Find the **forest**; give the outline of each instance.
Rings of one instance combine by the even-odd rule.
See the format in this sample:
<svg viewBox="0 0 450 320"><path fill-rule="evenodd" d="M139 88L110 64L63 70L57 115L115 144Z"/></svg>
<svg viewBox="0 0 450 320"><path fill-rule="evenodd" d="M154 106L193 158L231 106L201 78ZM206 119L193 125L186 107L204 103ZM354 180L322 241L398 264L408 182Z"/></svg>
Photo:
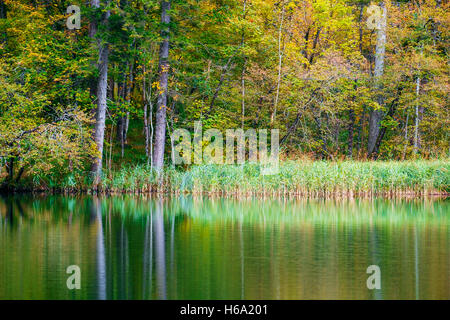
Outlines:
<svg viewBox="0 0 450 320"><path fill-rule="evenodd" d="M0 188L79 189L94 187L118 190L152 190L161 171L173 190L233 192L244 185L249 193L265 188L304 193L343 190L371 193L379 191L404 192L450 192L449 135L449 2L443 1L287 0L0 0ZM280 130L281 174L267 179L258 176L258 168L249 163L235 169L225 166L174 166L170 161L173 150L172 132L182 127L193 133L195 121L200 121L204 129L276 129ZM208 181L208 187L199 186L197 180Z"/></svg>

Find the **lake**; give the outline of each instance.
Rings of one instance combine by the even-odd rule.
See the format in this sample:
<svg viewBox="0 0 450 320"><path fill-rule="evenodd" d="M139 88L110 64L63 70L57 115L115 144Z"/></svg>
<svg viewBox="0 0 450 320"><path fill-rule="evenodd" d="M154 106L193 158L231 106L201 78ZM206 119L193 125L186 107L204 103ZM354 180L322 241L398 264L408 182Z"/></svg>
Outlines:
<svg viewBox="0 0 450 320"><path fill-rule="evenodd" d="M0 299L450 299L450 201L443 199L402 200L398 199L222 199L179 197L160 199L143 196L45 196L18 195L0 198ZM71 265L79 266L81 289L69 290L66 283L71 274L66 272ZM369 289L366 282L371 275L366 269L372 265L379 266L381 289Z"/></svg>

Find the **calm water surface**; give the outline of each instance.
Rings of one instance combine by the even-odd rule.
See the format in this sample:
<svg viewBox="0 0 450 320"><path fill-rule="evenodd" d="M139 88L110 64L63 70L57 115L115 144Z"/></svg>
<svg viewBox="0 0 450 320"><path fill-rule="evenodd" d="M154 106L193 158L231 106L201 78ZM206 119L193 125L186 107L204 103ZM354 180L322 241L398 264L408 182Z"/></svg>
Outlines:
<svg viewBox="0 0 450 320"><path fill-rule="evenodd" d="M112 197L17 196L0 199L0 299L450 299L450 200L250 200L174 198L161 200L143 197L122 196ZM81 272L81 290L69 290L66 285L68 265L79 265ZM366 268L377 264L381 270L381 290L368 290Z"/></svg>

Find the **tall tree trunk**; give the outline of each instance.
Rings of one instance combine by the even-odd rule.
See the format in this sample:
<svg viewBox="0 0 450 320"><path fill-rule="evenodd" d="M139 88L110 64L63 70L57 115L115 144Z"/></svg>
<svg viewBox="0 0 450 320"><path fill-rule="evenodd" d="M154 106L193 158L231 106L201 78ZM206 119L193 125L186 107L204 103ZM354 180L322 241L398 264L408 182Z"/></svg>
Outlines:
<svg viewBox="0 0 450 320"><path fill-rule="evenodd" d="M106 95L107 87L108 65L109 50L108 45L102 45L99 56L100 57L99 70L99 76L97 90L97 103L96 120L94 130L94 141L96 145L98 153L94 160L92 167L92 172L96 178L98 183L102 169L102 159L104 139L104 135L106 115L107 104Z"/></svg>
<svg viewBox="0 0 450 320"><path fill-rule="evenodd" d="M363 46L363 29L362 22L364 5L362 2L360 5L359 20L358 19L359 32L359 50L362 55L363 53L363 49L362 44Z"/></svg>
<svg viewBox="0 0 450 320"><path fill-rule="evenodd" d="M277 111L279 97L280 85L281 81L282 63L284 51L284 47L282 51L282 31L284 19L285 9L285 4L283 0L280 22L278 36L278 69L277 86L275 99L273 111L271 115L271 124L275 120Z"/></svg>
<svg viewBox="0 0 450 320"><path fill-rule="evenodd" d="M420 74L421 66L419 62L419 66L418 68L419 74L417 75L416 84L416 98L415 117L415 121L414 142L414 154L417 154L418 150L420 147L420 135L419 128L421 116L420 117L420 112L422 108L420 108L420 104L419 100L420 96L420 91L421 79ZM421 57L423 57L423 46L420 50L421 53Z"/></svg>
<svg viewBox="0 0 450 320"><path fill-rule="evenodd" d="M172 2L163 0L161 4L161 21L163 25L162 27L161 34L163 40L160 46L159 61L159 86L157 102L155 137L155 142L153 160L153 166L158 170L162 169L164 162L164 154L166 135L166 113L167 105L168 85L168 81L169 61L168 63L169 51L170 29L169 27L170 17L169 13Z"/></svg>
<svg viewBox="0 0 450 320"><path fill-rule="evenodd" d="M419 134L419 126L420 122L419 107L419 96L420 90L421 78L418 76L416 80L416 98L415 115L415 119L414 138L414 153L415 155L418 151L419 147L419 139L420 141Z"/></svg>
<svg viewBox="0 0 450 320"><path fill-rule="evenodd" d="M143 91L144 97L143 95L144 103L144 130L145 136L146 142L145 140L145 145L147 160L147 165L152 164L152 160L153 144L152 145L153 137L153 112L152 93L151 76L149 79L148 90L147 92L146 69L144 64L143 81ZM150 71L150 75L153 75L153 66Z"/></svg>
<svg viewBox="0 0 450 320"><path fill-rule="evenodd" d="M382 75L383 77L384 69L385 47L386 43L386 31L387 21L386 23L387 10L384 1L380 5L382 10L382 14L379 28L377 31L377 38L375 58L374 78L378 93L377 100L380 107L383 106L384 102L383 96L381 92L382 88L381 79ZM370 114L369 123L368 152L369 157L374 153L375 149L375 145L378 137L380 133L380 127L381 121L383 117L383 110L372 110Z"/></svg>
<svg viewBox="0 0 450 320"><path fill-rule="evenodd" d="M98 23L96 19L95 18L90 22L89 27L89 36L93 41L93 42L97 43L95 38L97 33L98 27ZM89 79L90 85L89 84L90 92L90 96L92 99L96 99L97 92L98 78L92 77ZM91 7L97 9L100 7L100 0L90 0L91 2ZM96 109L92 109L91 113L95 118ZM97 67L98 67L96 63L95 65Z"/></svg>
<svg viewBox="0 0 450 320"><path fill-rule="evenodd" d="M134 74L134 60L131 65L130 73L128 78L129 82L127 88L126 99L128 107L129 108L131 101L131 96L133 88ZM123 135L125 143L126 143L129 125L130 117L130 113L128 108L125 118L124 131Z"/></svg>
<svg viewBox="0 0 450 320"><path fill-rule="evenodd" d="M120 142L121 150L121 158L123 158L124 154L123 152L124 148L124 134L125 118L123 114L125 110L121 107L121 114L118 119L117 130L117 137L119 144ZM119 85L118 101L121 105L123 103L125 96L126 92L127 80L126 70L124 73L124 79L122 85Z"/></svg>
<svg viewBox="0 0 450 320"><path fill-rule="evenodd" d="M241 107L242 118L241 119L242 125L242 129L244 129L245 117L245 77L244 79L245 73L246 63L246 59L245 59L243 68L241 76L241 92L242 96Z"/></svg>
<svg viewBox="0 0 450 320"><path fill-rule="evenodd" d="M153 103L150 102L149 108L150 106L150 112L148 120L148 122L150 126L150 133L149 140L150 144L149 155L149 162L151 166L151 169L153 169L153 155L154 145L153 141L154 134L153 115Z"/></svg>
<svg viewBox="0 0 450 320"><path fill-rule="evenodd" d="M106 161L105 161L107 165L109 171L111 171L112 163L113 143L114 129L114 121L111 125L110 133L109 138L109 159L108 156L108 150L106 150L105 155ZM108 98L110 101L114 101L114 96L115 82L112 78L108 79L109 84L108 89Z"/></svg>
<svg viewBox="0 0 450 320"><path fill-rule="evenodd" d="M95 179L94 184L97 185L100 181L102 166L104 137L107 102L107 89L108 69L109 47L107 43L102 43L101 39L97 39L99 58L98 65L99 75L97 83L97 105L93 139L96 145L98 154L93 160L91 172ZM91 27L90 32L96 32L91 34L93 37L97 37L97 25L95 21ZM100 5L99 0L91 0L91 6L98 9ZM110 11L108 11L104 14L103 23L107 23L110 15Z"/></svg>
<svg viewBox="0 0 450 320"><path fill-rule="evenodd" d="M245 80L244 76L245 76L246 67L247 57L244 57L243 70L242 68L241 79L241 89L242 99L241 103L242 115L242 129L244 129L245 113ZM243 19L245 22L246 16L246 4L247 0L243 0ZM242 37L241 46L244 46L245 42L245 30L246 29L242 28Z"/></svg>
<svg viewBox="0 0 450 320"><path fill-rule="evenodd" d="M150 154L149 145L149 140L150 136L149 133L148 114L148 110L146 81L146 68L144 63L143 70L143 93L144 113L144 119L143 117L144 123L145 143L145 148L147 160L147 165L149 165ZM151 85L150 83L150 87L151 89Z"/></svg>
<svg viewBox="0 0 450 320"><path fill-rule="evenodd" d="M363 135L365 120L365 112L363 108L362 114L361 114L358 126L358 136L356 144L357 154L359 158L361 154L361 148L363 139ZM359 33L359 50L362 56L364 56L363 49L363 19L364 3L360 3L358 23Z"/></svg>

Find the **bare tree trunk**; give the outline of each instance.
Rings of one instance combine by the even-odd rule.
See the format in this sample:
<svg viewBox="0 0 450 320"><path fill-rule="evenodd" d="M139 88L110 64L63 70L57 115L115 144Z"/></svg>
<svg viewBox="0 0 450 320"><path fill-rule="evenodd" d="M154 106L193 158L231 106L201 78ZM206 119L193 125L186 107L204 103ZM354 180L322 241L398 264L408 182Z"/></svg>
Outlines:
<svg viewBox="0 0 450 320"><path fill-rule="evenodd" d="M134 78L133 79L134 65L133 61L129 69L129 62L127 65L125 73L125 77L122 88L122 95L123 99L127 104L127 108L129 107L131 100L131 96L132 86ZM124 158L124 149L127 137L128 130L129 124L129 118L130 112L127 110L125 114L120 116L119 118L117 130L118 130L118 137L121 147L121 157ZM124 109L121 110L124 112Z"/></svg>
<svg viewBox="0 0 450 320"><path fill-rule="evenodd" d="M154 135L153 116L153 105L154 104L150 103L150 113L149 117L150 131L150 148L149 152L150 156L150 162L151 168L153 171L153 152L154 148L153 139Z"/></svg>
<svg viewBox="0 0 450 320"><path fill-rule="evenodd" d="M245 80L244 75L245 77L246 64L247 60L245 56L241 77L241 84L242 100L241 104L242 112L242 129L244 129L245 113ZM243 0L243 20L245 20L246 16L246 4L247 0ZM245 31L243 28L242 33L242 37L241 46L243 46L245 42Z"/></svg>
<svg viewBox="0 0 450 320"><path fill-rule="evenodd" d="M416 83L416 97L415 116L415 121L414 140L414 153L415 155L418 151L419 145L419 126L420 122L419 109L419 94L420 90L421 78L417 76Z"/></svg>
<svg viewBox="0 0 450 320"><path fill-rule="evenodd" d="M100 182L100 178L102 169L103 149L104 139L105 123L107 104L107 90L108 68L109 48L108 44L102 43L100 39L97 40L99 55L98 67L99 71L99 77L97 83L97 102L96 119L94 129L94 141L96 145L98 154L93 161L91 172L95 179L94 185L96 185ZM99 0L91 0L91 6L97 8L99 7ZM104 15L103 22L107 23L110 15L110 11L107 11ZM95 34L92 34L95 38L97 34L97 26L95 22L95 26L92 26L91 31L95 29Z"/></svg>
<svg viewBox="0 0 450 320"><path fill-rule="evenodd" d="M362 22L363 14L364 4L362 3L360 4L359 21L359 50L362 55L363 53L363 46L362 48L363 40L363 31Z"/></svg>
<svg viewBox="0 0 450 320"><path fill-rule="evenodd" d="M244 77L245 73L245 67L246 61L245 61L241 76L241 85L242 99L241 104L242 118L241 123L242 121L242 129L244 129L245 115L245 81Z"/></svg>
<svg viewBox="0 0 450 320"><path fill-rule="evenodd" d="M377 38L375 58L375 65L374 74L375 82L377 87L378 93L377 101L380 107L384 105L384 100L381 92L382 88L382 84L380 82L384 72L384 60L385 56L386 36L386 24L387 26L386 18L387 12L386 7L384 1L380 5L382 10L382 14L379 28L377 31ZM375 149L375 145L378 137L380 133L380 127L381 121L383 117L383 110L372 110L370 114L369 123L368 151L369 157L374 153Z"/></svg>
<svg viewBox="0 0 450 320"><path fill-rule="evenodd" d="M143 92L144 112L144 123L145 143L145 148L147 160L147 165L149 165L149 137L148 116L148 109L147 98L146 89L147 91L146 84L146 68L144 63L143 70ZM151 88L151 83L150 86Z"/></svg>
<svg viewBox="0 0 450 320"><path fill-rule="evenodd" d="M363 135L365 119L365 113L364 109L363 109L358 126L358 135L356 147L357 151L357 156L360 157L361 153L361 148L363 139ZM364 4L360 2L360 7L358 23L359 33L359 49L360 53L364 56L363 49L363 27L362 23L363 19Z"/></svg>
<svg viewBox="0 0 450 320"><path fill-rule="evenodd" d="M106 110L107 107L106 98L107 74L109 49L107 45L102 46L99 57L100 57L100 61L99 68L100 74L98 82L97 93L97 103L96 120L94 130L94 141L97 147L98 155L95 157L91 172L97 177L95 178L99 180L102 169L102 155L103 151L104 135L105 126Z"/></svg>
<svg viewBox="0 0 450 320"><path fill-rule="evenodd" d="M153 112L152 95L152 91L151 78L150 78L147 92L146 69L144 65L143 91L144 97L144 128L145 136L146 142L145 140L145 145L147 160L147 165L152 164L153 142L152 144L153 138ZM150 74L152 75L153 71L151 70ZM147 110L150 109L150 112Z"/></svg>
<svg viewBox="0 0 450 320"><path fill-rule="evenodd" d="M272 124L276 117L279 96L281 77L282 62L283 56L283 51L281 47L282 37L282 30L284 19L285 8L285 4L283 0L282 8L281 17L279 28L278 39L278 69L277 86L275 99L273 113L272 111L271 118L271 122Z"/></svg>
<svg viewBox="0 0 450 320"><path fill-rule="evenodd" d="M415 118L415 125L414 146L414 154L417 154L418 150L420 147L420 134L419 130L420 120L421 119L420 114L420 110L421 112L419 97L420 99L420 91L421 79L420 75L418 75L416 81L416 97ZM421 49L421 56L423 56L423 46ZM419 64L419 74L421 67L419 62Z"/></svg>
<svg viewBox="0 0 450 320"><path fill-rule="evenodd" d="M125 118L123 114L125 109L121 108L121 112L118 120L117 133L117 137L119 141L121 148L121 158L123 158L124 154L123 155L124 143L124 135L123 137L124 128ZM119 97L120 104L122 104L124 100L125 96L127 81L127 76L125 73L125 78L121 86Z"/></svg>
<svg viewBox="0 0 450 320"><path fill-rule="evenodd" d="M89 37L93 39L94 38L96 37L98 28L97 22L95 19L90 23L89 28ZM100 7L100 0L90 0L91 2L91 7L97 9Z"/></svg>
<svg viewBox="0 0 450 320"><path fill-rule="evenodd" d="M89 27L89 36L93 41L94 42L98 42L95 40L98 28L98 23L95 18L90 22ZM90 97L94 99L96 99L97 92L98 79L94 77L91 77L90 82ZM98 9L100 6L100 0L90 0L91 6L93 8ZM91 113L95 118L96 109L91 109ZM98 67L96 63L96 67Z"/></svg>
<svg viewBox="0 0 450 320"><path fill-rule="evenodd" d="M108 156L108 152L105 153L105 156L107 165L109 172L111 171L112 163L112 158L114 139L113 141L114 129L114 122L112 122L111 127L109 139L109 159ZM114 99L115 81L111 79L109 79L109 85L108 89L109 89L108 95L108 99L111 101L115 100Z"/></svg>
<svg viewBox="0 0 450 320"><path fill-rule="evenodd" d="M163 25L161 33L163 40L160 46L159 69L159 85L156 116L155 141L153 160L153 166L158 170L162 169L164 162L164 151L166 136L166 119L167 101L169 61L168 63L169 52L170 28L169 29L170 17L169 13L172 2L163 0L161 4L161 21Z"/></svg>
<svg viewBox="0 0 450 320"><path fill-rule="evenodd" d="M131 96L133 87L134 75L134 60L131 65L129 77L128 78L129 82L127 88L126 99L128 107L130 106L131 100ZM129 125L130 116L130 112L128 110L125 117L124 131L123 136L124 134L124 140L126 144Z"/></svg>

